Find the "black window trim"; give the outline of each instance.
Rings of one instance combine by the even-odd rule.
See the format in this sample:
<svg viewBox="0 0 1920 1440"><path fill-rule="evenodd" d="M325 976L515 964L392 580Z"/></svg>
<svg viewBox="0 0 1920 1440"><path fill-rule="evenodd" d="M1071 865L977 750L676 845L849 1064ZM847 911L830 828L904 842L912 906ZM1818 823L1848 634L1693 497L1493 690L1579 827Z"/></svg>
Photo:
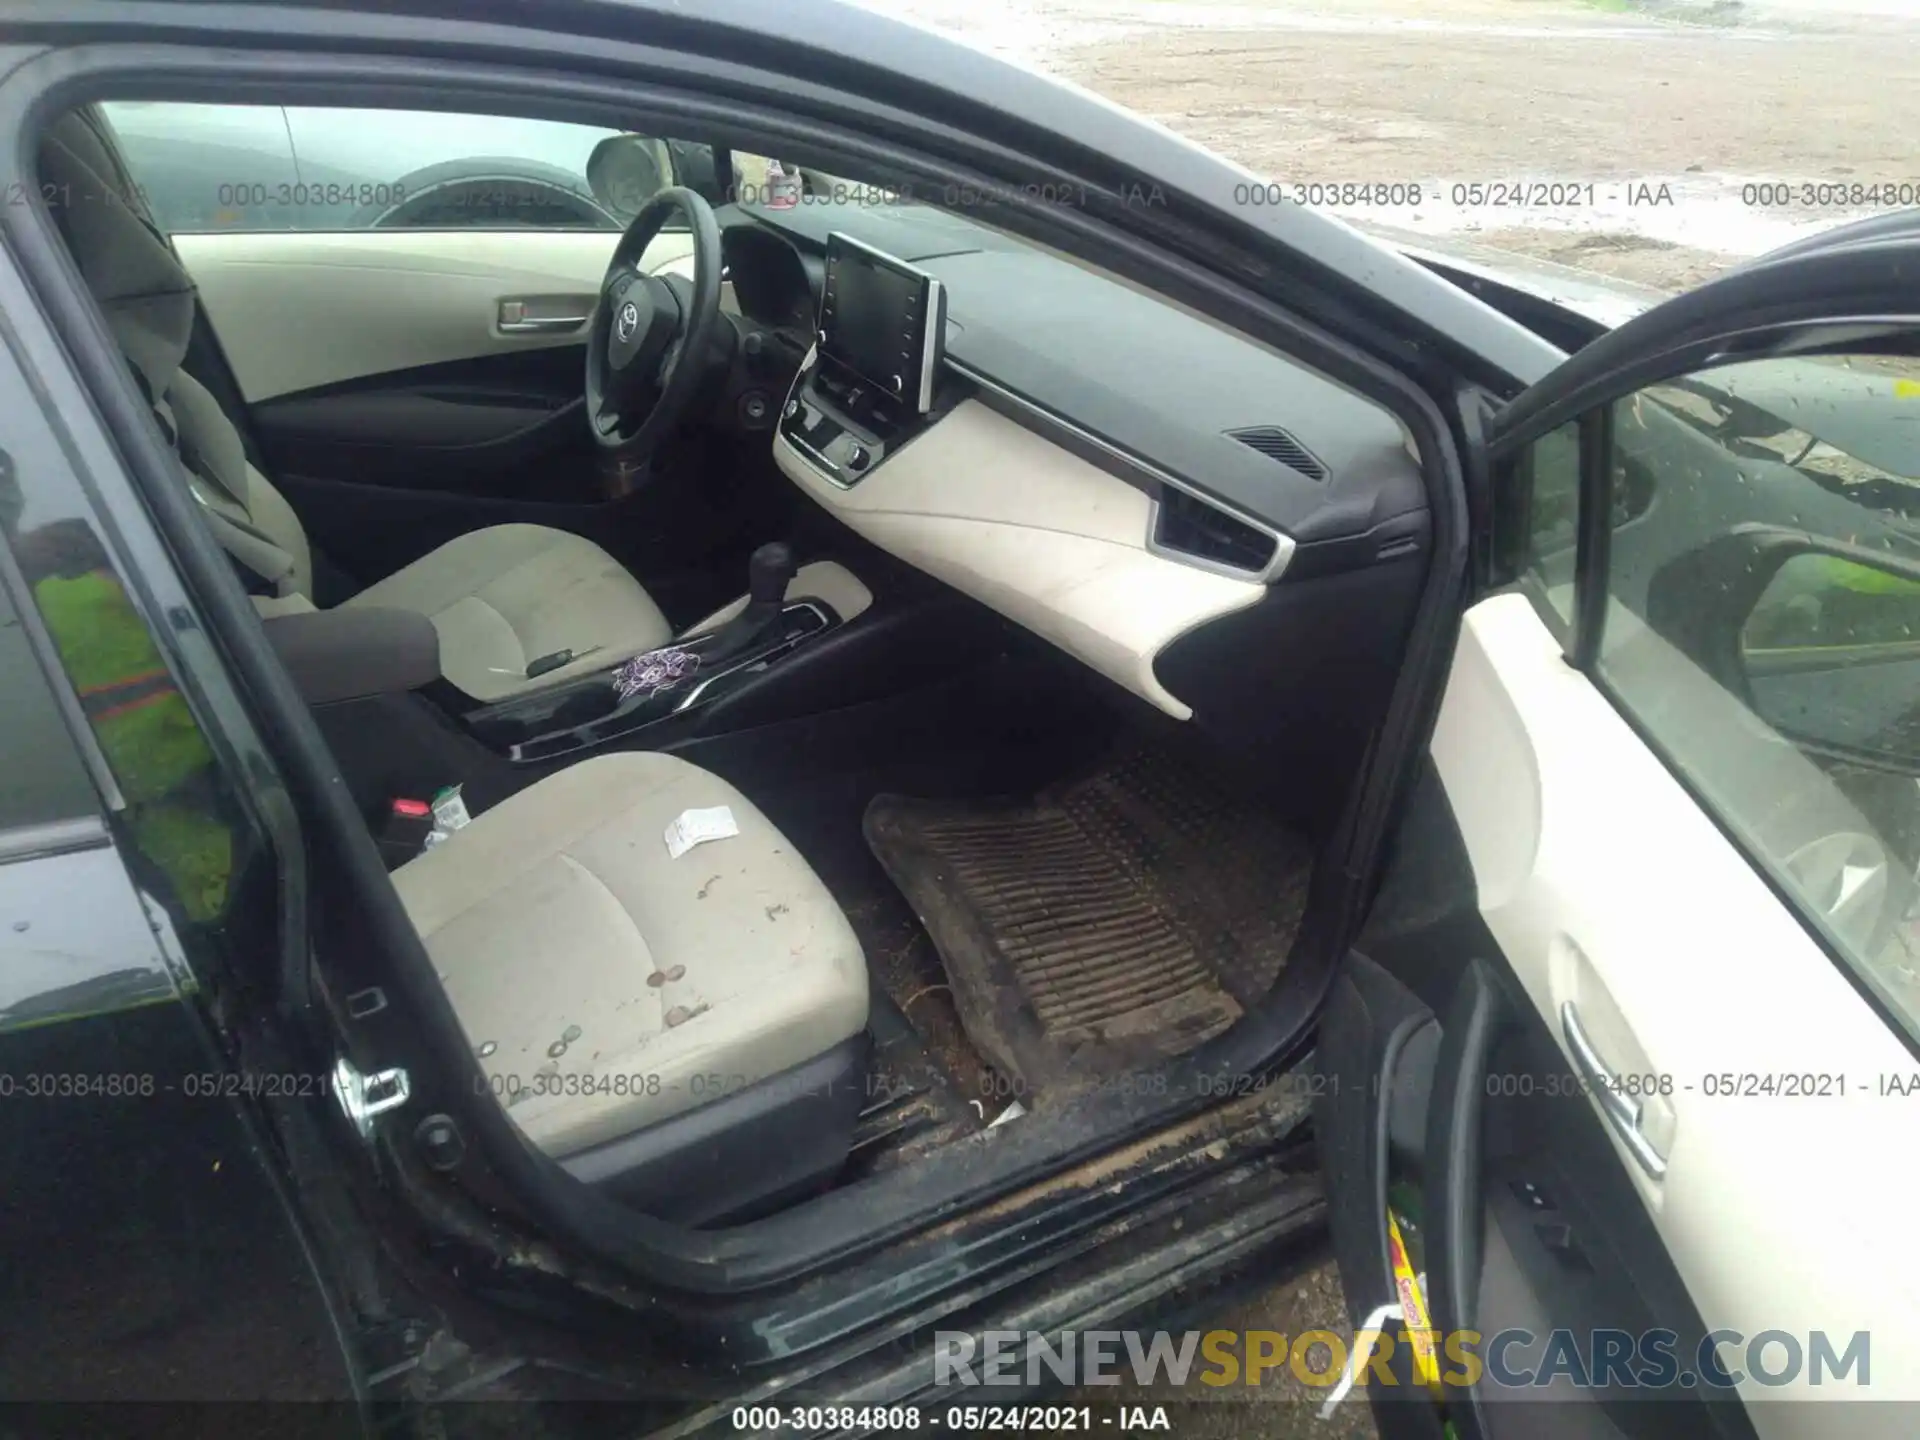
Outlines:
<svg viewBox="0 0 1920 1440"><path fill-rule="evenodd" d="M1595 674L1605 628L1611 555L1612 523L1611 469L1614 403L1606 403L1586 412L1579 420L1578 500L1573 615L1565 652L1569 663L1591 675Z"/></svg>

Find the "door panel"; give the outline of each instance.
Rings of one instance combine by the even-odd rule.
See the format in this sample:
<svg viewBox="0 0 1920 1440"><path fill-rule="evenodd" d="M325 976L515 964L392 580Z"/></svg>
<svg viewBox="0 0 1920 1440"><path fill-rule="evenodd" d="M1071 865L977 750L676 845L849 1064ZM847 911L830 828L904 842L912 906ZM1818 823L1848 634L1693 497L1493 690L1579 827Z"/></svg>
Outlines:
<svg viewBox="0 0 1920 1440"><path fill-rule="evenodd" d="M259 816L288 813L276 779L261 766L240 788L207 739L87 503L46 397L58 378L43 369L31 387L8 355L0 367L0 442L11 459L0 490L0 916L0 1306L10 1320L0 1338L0 1392L17 1412L22 1402L334 1401L333 1429L358 1433L359 1356L347 1352L349 1315L320 1265L261 1123L269 1094L324 1115L333 1102L312 1072L294 1089L291 1063L242 1082L232 1016L299 1005L280 907L299 892ZM58 359L51 331L36 353Z"/></svg>
<svg viewBox="0 0 1920 1440"><path fill-rule="evenodd" d="M250 420L266 469L285 489L309 478L364 487L439 493L450 497L519 499L544 503L591 503L602 498L581 388L583 361L579 346L507 353L376 375L251 405Z"/></svg>
<svg viewBox="0 0 1920 1440"><path fill-rule="evenodd" d="M1444 1330L1477 1331L1488 1375L1457 1390L1461 1434L1512 1440L1516 1437L1751 1437L1737 1398L1710 1388L1657 1392L1630 1385L1592 1337L1608 1332L1630 1338L1624 1359L1637 1359L1641 1337L1669 1330L1674 1357L1696 1356L1706 1327L1630 1189L1584 1099L1555 1085L1566 1069L1559 1048L1502 966L1477 957L1468 964L1445 1017L1426 1135L1427 1264L1435 1323ZM1555 1330L1573 1336L1580 1369L1554 1372Z"/></svg>
<svg viewBox="0 0 1920 1440"><path fill-rule="evenodd" d="M1887 1271L1883 1205L1920 1180L1907 1132L1910 1102L1874 1093L1879 1076L1911 1073L1913 1059L1746 860L1592 682L1572 667L1526 597L1509 593L1469 610L1431 751L1474 872L1484 923L1536 1017L1545 1019L1565 1075L1580 1073L1558 1016L1571 1003L1597 1051L1615 1071L1671 1078L1670 1110L1644 1122L1665 1158L1664 1174L1651 1173L1616 1129L1606 1130L1618 1164L1708 1325L1755 1335L1766 1330L1827 1331L1839 1353L1856 1330L1870 1330L1875 1399L1920 1395L1920 1287ZM1769 1436L1833 1434L1835 1409L1775 1403L1821 1396L1804 1373L1790 1386L1742 1385L1757 1432ZM1845 1076L1844 1098L1721 1097L1709 1077L1786 1072ZM1671 666L1669 683L1685 684L1685 662Z"/></svg>
<svg viewBox="0 0 1920 1440"><path fill-rule="evenodd" d="M577 302L566 314L587 315L617 240L615 232L579 230L377 230L177 234L173 242L197 285L246 399L251 403L379 374L492 355L582 344L585 327L519 331L501 326L502 301ZM649 270L690 256L691 239L685 232L658 236L643 258Z"/></svg>
<svg viewBox="0 0 1920 1440"><path fill-rule="evenodd" d="M355 1380L337 1323L260 1136L225 1083L240 1081L170 989L147 917L113 848L0 865L0 903L11 925L56 940L83 941L65 952L6 950L9 969L26 960L34 974L9 976L8 1023L0 1027L0 1059L12 1096L0 1110L0 1157L8 1189L0 1301L16 1319L0 1352L0 1387L10 1401L335 1401L342 1433L353 1433ZM146 968L158 995L129 982ZM91 967L86 983L68 983Z"/></svg>
<svg viewBox="0 0 1920 1440"><path fill-rule="evenodd" d="M1352 1314L1363 1318L1396 1295L1384 1217L1390 1198L1438 1328L1478 1332L1473 1352L1488 1361L1494 1336L1518 1329L1533 1338L1500 1346L1503 1380L1542 1369L1551 1330L1569 1330L1589 1358L1591 1332L1672 1329L1683 1337L1675 1351L1692 1355L1705 1328L1588 1100L1561 1083L1571 1067L1503 962L1485 920L1474 907L1471 863L1440 779L1430 766L1413 786L1397 852L1359 945L1336 981L1320 1030L1319 1059L1328 1076L1316 1114L1334 1241ZM1749 1435L1737 1404L1718 1403L1719 1420L1703 1408L1718 1392L1644 1393L1617 1384L1580 1390L1562 1375L1543 1384L1457 1383L1469 1378L1456 1362L1443 1361L1455 1434L1464 1437ZM1436 1409L1407 1366L1405 1344L1387 1356L1397 1384L1370 1387L1377 1422L1388 1440L1441 1435Z"/></svg>
<svg viewBox="0 0 1920 1440"><path fill-rule="evenodd" d="M1913 447L1868 448L1910 430L1920 320L1908 318L1920 232L1884 228L1744 266L1601 337L1495 417L1482 599L1466 612L1429 752L1438 787L1418 788L1362 948L1445 1019L1420 1163L1437 1318L1484 1332L1507 1321L1569 1328L1597 1364L1595 1326L1679 1331L1674 1366L1629 1366L1652 1381L1617 1396L1602 1385L1554 1391L1497 1384L1447 1392L1462 1433L1661 1433L1708 1391L1739 1402L1686 1423L1771 1436L1908 1435L1920 1381L1920 1281L1888 1257L1887 1203L1920 1180L1909 1133L1920 1050L1919 762L1897 744L1920 702L1894 665L1850 677L1873 688L1876 757L1833 753L1763 719L1758 702L1778 663L1911 639L1920 568ZM1498 996L1496 1031L1478 1079L1459 1027L1472 1019L1485 1037L1489 996ZM1804 567L1755 632L1756 609L1790 560ZM1850 705L1841 685L1800 693L1795 704ZM1326 1142L1344 1156L1364 1142L1344 1134ZM1457 838L1464 878L1445 858ZM1331 1196L1372 1208L1376 1195Z"/></svg>

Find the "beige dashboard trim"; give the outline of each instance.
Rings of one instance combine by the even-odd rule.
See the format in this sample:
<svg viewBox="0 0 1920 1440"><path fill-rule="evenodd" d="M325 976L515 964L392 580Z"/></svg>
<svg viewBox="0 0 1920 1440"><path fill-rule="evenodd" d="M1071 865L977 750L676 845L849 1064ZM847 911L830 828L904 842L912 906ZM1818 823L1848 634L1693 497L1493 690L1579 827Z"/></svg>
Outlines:
<svg viewBox="0 0 1920 1440"><path fill-rule="evenodd" d="M1190 719L1192 708L1161 685L1152 663L1163 647L1196 627L1258 602L1266 587L1164 558L1147 549L1152 500L1142 492L973 399L962 403L849 490L834 484L778 433L773 456L785 475L855 531L901 559L977 598L1176 718Z"/></svg>

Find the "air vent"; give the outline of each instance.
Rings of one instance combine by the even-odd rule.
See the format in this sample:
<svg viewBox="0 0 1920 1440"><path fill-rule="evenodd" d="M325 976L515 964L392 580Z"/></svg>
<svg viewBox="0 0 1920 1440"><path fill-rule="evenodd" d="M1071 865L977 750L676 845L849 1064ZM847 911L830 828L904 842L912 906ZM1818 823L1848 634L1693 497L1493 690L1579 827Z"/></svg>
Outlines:
<svg viewBox="0 0 1920 1440"><path fill-rule="evenodd" d="M1274 558L1278 543L1275 537L1187 493L1166 486L1161 492L1154 539L1159 548L1235 570L1256 574L1264 571Z"/></svg>
<svg viewBox="0 0 1920 1440"><path fill-rule="evenodd" d="M1326 466L1287 431L1275 426L1257 426L1228 431L1230 437L1316 481L1324 482L1327 477Z"/></svg>

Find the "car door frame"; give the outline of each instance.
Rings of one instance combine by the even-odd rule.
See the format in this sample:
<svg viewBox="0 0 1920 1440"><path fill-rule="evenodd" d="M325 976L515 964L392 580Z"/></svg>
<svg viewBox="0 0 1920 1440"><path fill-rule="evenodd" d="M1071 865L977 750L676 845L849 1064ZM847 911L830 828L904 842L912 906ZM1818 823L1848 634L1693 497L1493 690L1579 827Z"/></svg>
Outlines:
<svg viewBox="0 0 1920 1440"><path fill-rule="evenodd" d="M1487 444L1496 535L1522 534L1525 497L1513 471L1516 462L1540 437L1578 418L1583 424L1575 595L1566 660L1582 671L1712 816L1687 776L1635 719L1631 708L1594 667L1604 627L1611 534L1610 512L1594 491L1603 478L1611 440L1605 408L1610 401L1707 365L1762 357L1776 337L1794 338L1818 326L1895 325L1920 329L1920 301L1900 301L1911 289L1911 267L1920 260L1920 210L1907 217L1876 217L1793 245L1661 305L1581 352L1497 413L1488 429ZM1920 1051L1840 953L1821 940L1836 968L1920 1060ZM1518 575L1511 553L1489 557L1482 579L1488 589L1514 584ZM1743 838L1721 823L1722 834L1753 863L1784 904L1794 904Z"/></svg>
<svg viewBox="0 0 1920 1440"><path fill-rule="evenodd" d="M1449 734L1445 701L1431 752L1404 808L1400 841L1355 952L1337 979L1321 1031L1320 1060L1327 1079L1316 1111L1337 1254L1356 1321L1393 1295L1385 1222L1390 1154L1421 1153L1428 1218L1429 1308L1437 1332L1471 1328L1489 1204L1510 1198L1485 1182L1482 1148L1490 1051L1501 1031L1524 1031L1533 1056L1564 1074L1580 1073L1571 1038L1541 1010L1482 914L1479 868L1467 836L1488 812L1463 814L1446 781L1445 749L1488 752L1498 736ZM1779 882L1713 810L1597 671L1611 529L1611 401L1718 359L1739 360L1769 337L1857 321L1914 320L1910 277L1920 253L1920 219L1877 217L1746 266L1654 309L1594 342L1492 416L1481 458L1491 476L1487 513L1475 528L1477 593L1469 607L1468 628L1481 601L1520 607L1518 555L1504 537L1526 534L1529 489L1519 463L1538 439L1572 422L1579 425L1579 502L1572 614L1555 632L1561 664L1583 679L1755 873L1794 925L1801 923ZM1700 1331L1701 1321L1631 1176L1628 1146L1601 1118L1601 1101L1581 1095L1557 1111L1571 1121L1561 1147L1581 1151L1601 1200L1584 1217L1601 1231L1599 1247L1622 1256L1642 1300L1690 1309L1676 1329ZM1401 1356L1396 1385L1369 1385L1384 1432L1439 1434L1432 1408ZM1485 1435L1489 1421L1478 1387L1448 1386L1446 1394L1461 1436ZM1556 1433L1577 1433L1583 1418L1549 1395L1534 1420ZM1883 1006L1832 947L1815 936L1841 977L1886 1022ZM1746 1405L1715 1406L1712 1423L1722 1434L1754 1433ZM1464 628L1448 695L1483 654ZM1607 1408L1606 1396L1578 1391L1583 1413Z"/></svg>
<svg viewBox="0 0 1920 1440"><path fill-rule="evenodd" d="M0 393L7 401L1 460L13 507L0 540L0 608L16 638L7 679L15 704L46 705L48 725L36 753L6 758L49 770L65 751L93 789L46 823L0 825L0 882L13 952L0 1059L7 1094L11 1267L31 1289L34 1341L1 1364L10 1397L55 1401L148 1399L157 1387L185 1401L331 1399L347 1427L362 1427L365 1371L351 1345L349 1282L317 1241L310 1195L296 1197L276 1156L275 1136L325 1132L339 1116L301 1029L249 1032L245 1048L233 1044L218 1017L245 982L290 1015L305 1005L310 979L303 937L309 871L294 810L280 775L152 534L117 524L97 489L119 466L105 435L90 423L87 394L50 357L31 295L11 261L0 263ZM209 752L201 796L218 791L222 827L238 842L221 884L248 891L214 927L188 921L174 883L135 837L125 768L145 746L109 753L102 722L155 700L175 704ZM159 667L82 690L65 637L93 626L56 631L37 586L48 579L70 580L76 553L97 590L117 594L153 644ZM182 1360L201 1362L217 1347L221 1363L186 1375ZM111 1284L85 1273L111 1255ZM230 962L241 953L254 962L243 977ZM41 564L24 559L37 537Z"/></svg>
<svg viewBox="0 0 1920 1440"><path fill-rule="evenodd" d="M927 106L891 128L875 124L878 102L813 82L804 128L788 108L798 66L767 74L756 106L709 90L708 69L646 40L462 25L466 53L439 51L435 18L355 12L348 32L331 11L321 31L295 9L261 5L198 21L197 45L155 44L137 52L144 86L199 84L218 56L235 94L261 92L239 39L302 52L289 93L342 82L369 96L451 90L503 95L539 57L541 95L590 113L617 103L630 124L668 113L690 115L724 138L750 123L775 136L804 133L817 154L864 157L882 173L944 178L958 164L1014 167L1017 175L1095 163L1086 205L1065 207L1007 188L1007 229L1057 243L1298 357L1387 406L1402 420L1434 501L1430 564L1386 718L1364 762L1365 811L1333 840L1352 860L1323 867L1330 927L1351 924L1402 758L1415 750L1451 629L1466 553L1457 443L1445 414L1408 372L1441 351L1485 372L1542 369L1543 342L1331 221L1232 204L1241 172L1089 105L1039 116L1077 139L1015 150L1028 132L969 111L960 129ZM97 406L104 437L126 460L129 505L160 523L200 604L195 628L217 638L276 741L313 840L365 898L352 955L341 945L342 993L373 987L380 955L394 981L379 1012L338 1022L361 1072L409 1068L413 1100L378 1127L389 1136L424 1113L456 1118L467 1141L462 1164L481 1194L514 1197L535 1226L586 1256L674 1293L689 1318L744 1345L783 1344L764 1327L736 1331L711 1300L828 1272L845 1291L901 1311L953 1281L930 1269L920 1292L875 1283L843 1260L915 1236L933 1215L980 1205L982 1225L1003 1223L983 1203L1057 1170L1067 1148L1042 1131L1012 1133L987 1167L968 1155L931 1159L922 1184L885 1190L863 1211L782 1214L734 1228L723 1242L632 1216L580 1187L520 1140L504 1112L477 1083L477 1063L308 715L267 646L245 596L172 480L169 455L40 206L22 205L5 217L22 271ZM1301 1055L1336 950L1313 935L1312 963L1292 966L1268 1003L1159 1091L1117 1092L1088 1100L1088 1125L1138 1135L1218 1099L1219 1075L1263 1075ZM174 15L140 7L111 9L112 36L67 27L71 50L24 60L0 87L0 123L27 129L21 117L87 96L127 68L135 48L110 43ZM928 91L954 84L917 54L937 42L906 25L881 24L891 45L877 57ZM1174 160L1191 192L1164 214L1129 196ZM997 118L1023 111L1018 70L986 74L979 103ZM708 56L727 55L743 30L706 13L678 42L698 35ZM616 78L569 76L566 63L583 47L631 66ZM1037 1194L1035 1209L1075 1225L1082 1196L1073 1190ZM1274 259L1305 247L1328 272L1309 286ZM348 33L385 42L378 59L339 52ZM1119 1206L1148 1198L1138 1187L1101 1191ZM836 24L866 26L863 15L827 12Z"/></svg>

